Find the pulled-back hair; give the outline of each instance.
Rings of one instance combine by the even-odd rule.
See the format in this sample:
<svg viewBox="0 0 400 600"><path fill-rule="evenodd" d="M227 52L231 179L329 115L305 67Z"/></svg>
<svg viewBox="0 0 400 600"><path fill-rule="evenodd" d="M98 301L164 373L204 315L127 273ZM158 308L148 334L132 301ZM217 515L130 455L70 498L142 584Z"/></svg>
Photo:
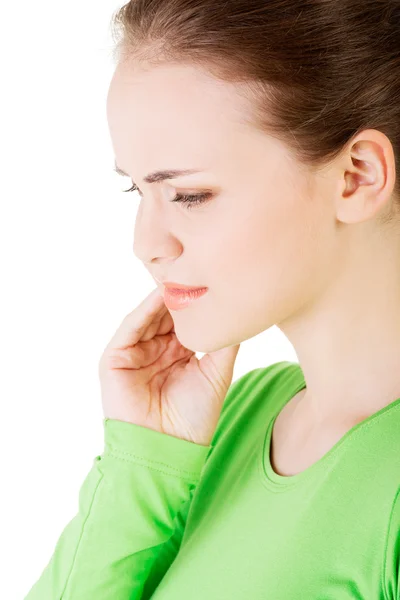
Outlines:
<svg viewBox="0 0 400 600"><path fill-rule="evenodd" d="M114 58L134 57L150 66L165 63L185 63L205 69L212 75L227 82L242 84L245 97L251 100L252 111L249 122L285 143L293 152L298 161L311 168L322 168L335 159L351 139L364 129L377 129L386 135L392 144L396 167L396 173L400 173L400 0L130 0L112 16L112 33L115 43ZM397 176L393 194L400 204L400 182Z"/></svg>

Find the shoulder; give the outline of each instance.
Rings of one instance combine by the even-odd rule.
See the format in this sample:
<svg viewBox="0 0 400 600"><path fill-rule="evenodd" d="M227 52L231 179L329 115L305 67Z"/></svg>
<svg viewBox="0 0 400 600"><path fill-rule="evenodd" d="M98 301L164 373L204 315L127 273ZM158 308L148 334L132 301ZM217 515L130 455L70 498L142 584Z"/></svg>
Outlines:
<svg viewBox="0 0 400 600"><path fill-rule="evenodd" d="M261 393L265 396L266 391L272 391L278 388L280 390L286 385L291 382L293 377L299 376L302 372L298 363L287 361L281 361L265 367L257 368L248 372L233 382L228 390L224 403L221 415L227 414L234 409L236 403L241 403L243 396L251 398Z"/></svg>
<svg viewBox="0 0 400 600"><path fill-rule="evenodd" d="M275 394L284 391L285 387L293 382L293 377L301 378L302 372L298 363L287 361L282 361L263 367L254 369L237 378L230 386L226 395L212 443L213 446L216 445L221 436L227 432L231 425L240 421L246 420L246 413L250 411L254 414L257 406L262 404L264 409L268 409L268 405L273 403L273 398Z"/></svg>
<svg viewBox="0 0 400 600"><path fill-rule="evenodd" d="M385 600L400 600L400 484L393 501L386 537L385 550L383 579L384 583Z"/></svg>

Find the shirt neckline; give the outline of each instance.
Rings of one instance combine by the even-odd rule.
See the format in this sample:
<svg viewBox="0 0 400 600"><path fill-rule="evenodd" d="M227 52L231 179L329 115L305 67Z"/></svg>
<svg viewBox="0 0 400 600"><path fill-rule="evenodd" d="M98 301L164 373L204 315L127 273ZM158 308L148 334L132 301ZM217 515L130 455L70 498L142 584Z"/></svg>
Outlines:
<svg viewBox="0 0 400 600"><path fill-rule="evenodd" d="M279 413L284 407L297 393L306 388L306 384L303 372L300 365L294 365L293 376L293 383L290 381L289 389L284 398L284 402L279 404L278 408L274 413L269 423L265 433L264 442L261 446L261 452L259 458L259 465L263 482L268 487L278 490L283 491L306 480L314 474L324 468L336 455L345 443L357 433L368 426L373 421L377 421L382 416L392 409L400 405L400 398L397 399L358 423L350 429L338 440L334 446L318 460L301 472L291 476L284 476L277 473L273 470L270 459L272 434L273 427Z"/></svg>

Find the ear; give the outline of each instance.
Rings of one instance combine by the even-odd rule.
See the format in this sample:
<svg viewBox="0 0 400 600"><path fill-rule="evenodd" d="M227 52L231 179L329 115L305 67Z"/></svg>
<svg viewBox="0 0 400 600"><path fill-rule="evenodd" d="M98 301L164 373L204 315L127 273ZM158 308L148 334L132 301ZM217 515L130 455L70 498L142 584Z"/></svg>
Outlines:
<svg viewBox="0 0 400 600"><path fill-rule="evenodd" d="M394 200L393 193L396 177L395 158L392 143L381 131L371 129L362 131L347 145L340 159L340 170L343 184L340 188L341 192L337 198L337 218L341 221L347 223L354 223L366 221L374 217L380 217L382 213L391 211Z"/></svg>

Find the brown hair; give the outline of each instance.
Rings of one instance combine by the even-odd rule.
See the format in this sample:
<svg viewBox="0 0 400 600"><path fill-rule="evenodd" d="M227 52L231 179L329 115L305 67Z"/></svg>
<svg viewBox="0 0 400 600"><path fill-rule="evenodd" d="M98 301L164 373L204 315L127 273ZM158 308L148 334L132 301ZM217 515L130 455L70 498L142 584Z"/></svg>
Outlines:
<svg viewBox="0 0 400 600"><path fill-rule="evenodd" d="M382 131L392 143L396 164L396 172L400 174L400 0L130 0L112 16L112 33L115 43L114 58L134 57L150 66L165 63L185 63L204 68L211 74L227 82L243 84L245 96L252 101L251 123L288 145L299 162L316 169L325 166L339 155L345 145L362 130L372 128ZM397 176L393 195L400 198L400 182Z"/></svg>

